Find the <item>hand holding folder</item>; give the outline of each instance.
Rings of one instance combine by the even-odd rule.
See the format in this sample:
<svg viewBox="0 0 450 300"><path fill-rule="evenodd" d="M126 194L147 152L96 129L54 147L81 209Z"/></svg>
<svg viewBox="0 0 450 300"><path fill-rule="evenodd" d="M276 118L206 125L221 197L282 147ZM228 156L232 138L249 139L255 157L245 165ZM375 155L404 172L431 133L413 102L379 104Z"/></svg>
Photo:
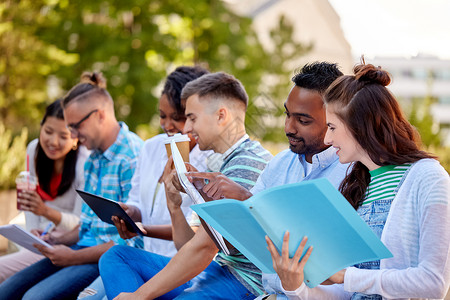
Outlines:
<svg viewBox="0 0 450 300"><path fill-rule="evenodd" d="M266 273L274 273L271 255L267 249L266 235L271 239L278 250L282 249L283 238L286 231L290 231L289 257L293 257L300 243L304 236L309 237L304 250L311 246L315 247L304 269L305 283L310 287L316 286L340 270L357 263L392 257L390 252L360 217L348 202L331 184L327 179L322 178L271 188L261 192L244 201L226 199L193 205L192 209L260 269Z"/></svg>

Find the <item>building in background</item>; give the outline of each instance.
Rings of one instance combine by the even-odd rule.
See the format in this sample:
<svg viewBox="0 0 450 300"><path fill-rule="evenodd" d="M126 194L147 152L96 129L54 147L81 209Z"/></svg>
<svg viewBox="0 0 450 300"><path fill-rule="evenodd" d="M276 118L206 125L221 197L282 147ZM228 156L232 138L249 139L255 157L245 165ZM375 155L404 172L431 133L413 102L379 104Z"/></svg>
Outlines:
<svg viewBox="0 0 450 300"><path fill-rule="evenodd" d="M296 41L306 45L312 44L312 50L306 54L291 62L290 70L294 70L305 63L313 61L325 61L336 62L341 66L344 73L351 74L353 66L358 62L360 53L352 53L350 45L346 39L340 23L340 18L328 0L223 0L238 14L252 18L254 29L264 47L272 49L273 43L269 32L278 25L280 16L285 16L294 28L293 37ZM431 114L436 123L434 128L440 128L443 145L450 146L450 60L444 60L431 56L420 55L412 58L392 57L376 57L372 59L366 58L366 62L381 66L393 75L393 81L389 87L407 112L414 100L419 102L431 97L435 101L431 106Z"/></svg>
<svg viewBox="0 0 450 300"><path fill-rule="evenodd" d="M395 57L376 57L372 60L365 60L368 62L382 67L391 73L393 80L389 87L395 96L401 100L403 104L409 105L415 100L422 100L430 97L435 100L431 107L431 113L434 120L441 130L442 143L447 146L450 146L450 60L446 60L440 59L434 56L419 55L411 58Z"/></svg>
<svg viewBox="0 0 450 300"><path fill-rule="evenodd" d="M248 0L244 1L234 0L227 0L228 6L238 14L247 16L253 19L253 26L263 46L269 48L273 47L270 36L270 30L277 26L280 16L284 15L288 21L292 23L294 29L293 38L297 41L306 44L312 44L313 48L309 53L292 62L291 70L311 61L322 61L337 62L342 68L345 73L350 73L354 64L351 51L351 47L345 38L340 23L340 19L328 0Z"/></svg>

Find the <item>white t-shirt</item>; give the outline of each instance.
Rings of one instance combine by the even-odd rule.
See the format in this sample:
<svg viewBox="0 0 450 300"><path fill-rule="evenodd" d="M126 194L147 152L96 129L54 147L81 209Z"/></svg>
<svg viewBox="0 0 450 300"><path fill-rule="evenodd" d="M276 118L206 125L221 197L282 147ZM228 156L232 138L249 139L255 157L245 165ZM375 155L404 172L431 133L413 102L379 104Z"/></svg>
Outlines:
<svg viewBox="0 0 450 300"><path fill-rule="evenodd" d="M158 189L158 182L163 172L168 159L164 143L167 136L166 134L160 134L146 141L143 146L138 160L137 168L132 179L132 187L129 193L128 205L133 205L141 209L142 223L146 225L160 225L171 224L171 220L166 201L164 183L161 183ZM168 256L173 256L177 251L173 242L166 240L148 237L144 237L144 247L147 251L161 255ZM197 144L190 153L190 163L200 171L206 171L206 158L213 152L209 151L201 151ZM186 218L189 220L192 212L190 208L192 201L187 195L182 194L183 202L181 207Z"/></svg>

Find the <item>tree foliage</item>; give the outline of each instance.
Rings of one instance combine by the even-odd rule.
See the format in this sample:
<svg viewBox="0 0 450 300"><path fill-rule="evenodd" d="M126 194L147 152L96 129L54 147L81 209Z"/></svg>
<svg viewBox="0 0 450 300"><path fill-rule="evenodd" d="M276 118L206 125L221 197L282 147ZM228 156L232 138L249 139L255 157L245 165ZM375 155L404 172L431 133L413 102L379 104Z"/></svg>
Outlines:
<svg viewBox="0 0 450 300"><path fill-rule="evenodd" d="M111 0L105 1L26 0L22 1L7 1L0 4L0 52L0 121L17 131L24 125L35 131L44 106L77 83L82 72L88 70L102 71L108 80L108 89L115 100L117 115L134 129L140 124L148 123L156 113L158 95L163 78L178 65L202 64L212 71L222 70L232 74L242 81L251 99L255 99L261 92L261 76L271 74L277 78L285 76L284 85L289 81L290 70L284 70L282 61L291 56L302 55L305 48L291 41L292 28L285 19L280 22L280 26L272 33L276 46L272 53L264 50L251 27L251 19L238 16L226 9L221 1L203 0L135 0L125 1ZM281 80L277 80L266 93L272 98L277 85ZM249 119L250 126L257 120Z"/></svg>
<svg viewBox="0 0 450 300"><path fill-rule="evenodd" d="M416 127L420 134L422 142L426 147L437 147L441 145L440 129L438 124L435 122L431 113L431 106L434 101L431 96L424 99L423 98L417 99L413 99L411 111L409 115L409 121L412 125Z"/></svg>
<svg viewBox="0 0 450 300"><path fill-rule="evenodd" d="M26 153L26 143L28 132L26 128L23 128L20 135L13 137L11 130L7 130L3 124L0 124L0 189L7 189L15 186L15 176L25 169Z"/></svg>

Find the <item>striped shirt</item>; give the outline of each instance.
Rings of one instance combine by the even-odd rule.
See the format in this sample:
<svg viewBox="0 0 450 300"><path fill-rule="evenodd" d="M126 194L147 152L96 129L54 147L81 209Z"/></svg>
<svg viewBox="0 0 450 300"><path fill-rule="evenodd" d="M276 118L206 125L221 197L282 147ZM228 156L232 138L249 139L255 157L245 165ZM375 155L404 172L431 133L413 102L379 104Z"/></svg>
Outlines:
<svg viewBox="0 0 450 300"><path fill-rule="evenodd" d="M403 165L393 165L383 166L369 172L371 177L371 180L366 191L363 203L357 210L357 212L360 216L376 235L380 239L384 228L385 224L390 211L391 205L397 193L399 185L403 179L406 172L412 164L405 164ZM380 269L380 260L374 260L353 265L360 269ZM353 294L352 299L366 300L375 300L382 299L381 295L358 293L359 292Z"/></svg>
<svg viewBox="0 0 450 300"><path fill-rule="evenodd" d="M357 212L360 216L376 235L380 239L390 210L391 204L397 192L397 189L405 173L411 165L409 164L404 165L393 165L383 166L370 172L371 177L371 181L366 191L364 203L357 209ZM380 260L375 261L365 262L355 265L355 266L361 269L379 269Z"/></svg>
<svg viewBox="0 0 450 300"><path fill-rule="evenodd" d="M269 151L263 148L259 142L248 139L239 145L223 162L220 172L235 182L249 190L254 186L258 178L272 156ZM244 256L240 253L228 256L220 251L214 260L222 266L226 266L228 269L252 294L257 295L263 294L262 279L261 271Z"/></svg>
<svg viewBox="0 0 450 300"><path fill-rule="evenodd" d="M120 202L126 202L131 186L131 180L136 168L137 161L143 141L135 134L129 131L126 124L120 122L121 128L115 142L105 151L94 150L88 159L85 164L85 191L113 200ZM115 226L106 223L100 220L87 204L83 203L80 219L79 246L94 246L108 242L111 240L118 244L127 244L142 248L143 244L142 239L135 238L125 241L121 239Z"/></svg>
<svg viewBox="0 0 450 300"><path fill-rule="evenodd" d="M403 176L406 171L410 166L410 164L406 164L402 165L393 165L383 166L370 172L371 180L368 187L364 198L363 205L365 205L377 200L384 200L393 199L395 195L395 191Z"/></svg>

